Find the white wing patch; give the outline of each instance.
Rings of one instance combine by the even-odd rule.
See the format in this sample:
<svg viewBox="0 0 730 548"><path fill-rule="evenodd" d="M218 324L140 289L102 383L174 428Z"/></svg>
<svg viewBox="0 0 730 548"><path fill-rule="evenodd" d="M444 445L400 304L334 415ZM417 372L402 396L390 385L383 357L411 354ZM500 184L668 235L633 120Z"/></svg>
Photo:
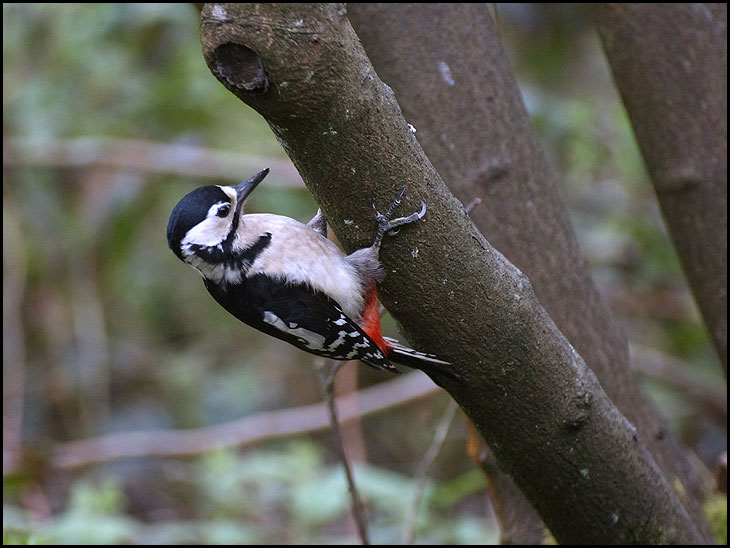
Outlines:
<svg viewBox="0 0 730 548"><path fill-rule="evenodd" d="M292 322L287 323L271 311L265 311L263 321L268 324L283 332L288 333L300 339L306 347L312 350L320 350L324 349L325 337L317 333L301 327L297 324Z"/></svg>
<svg viewBox="0 0 730 548"><path fill-rule="evenodd" d="M289 334L299 339L303 346L322 355L327 355L334 359L353 359L358 358L370 363L375 367L381 369L396 371L394 367L387 362L383 363L385 357L372 341L368 340L355 341L347 340L364 337L356 330L351 330L353 326L348 327L338 332L337 338L328 345L324 336L302 327L293 322L287 322L271 311L264 311L263 321L284 333ZM347 318L343 314L333 323L340 326L346 326L348 322ZM338 352L338 348L344 345L343 349ZM378 362L376 366L371 360Z"/></svg>

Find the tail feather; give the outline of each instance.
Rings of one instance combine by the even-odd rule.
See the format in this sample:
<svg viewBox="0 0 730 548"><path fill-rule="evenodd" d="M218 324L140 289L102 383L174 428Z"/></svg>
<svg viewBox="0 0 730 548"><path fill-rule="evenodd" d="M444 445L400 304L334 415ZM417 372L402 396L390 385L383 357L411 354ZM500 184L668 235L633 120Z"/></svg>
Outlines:
<svg viewBox="0 0 730 548"><path fill-rule="evenodd" d="M405 346L395 339L388 337L382 337L387 345L387 351L388 359L393 362L410 368L422 370L427 373L449 378L462 383L464 379L451 369L451 363L440 359L432 354L420 352L414 349Z"/></svg>

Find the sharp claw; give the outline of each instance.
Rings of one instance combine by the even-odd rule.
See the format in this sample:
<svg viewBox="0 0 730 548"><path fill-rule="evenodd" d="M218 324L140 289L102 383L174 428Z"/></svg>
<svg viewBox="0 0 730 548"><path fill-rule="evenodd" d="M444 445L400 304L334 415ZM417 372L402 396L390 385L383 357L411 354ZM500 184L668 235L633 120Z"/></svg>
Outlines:
<svg viewBox="0 0 730 548"><path fill-rule="evenodd" d="M378 226L378 231L373 246L377 248L380 244L384 234L391 236L396 235L399 231L401 226L408 224L421 219L425 216L426 210L426 204L422 200L420 211L413 213L410 216L393 219L392 218L394 212L400 204L401 200L405 193L407 187L403 186L399 191L397 196L384 214L379 212L375 203L372 204Z"/></svg>

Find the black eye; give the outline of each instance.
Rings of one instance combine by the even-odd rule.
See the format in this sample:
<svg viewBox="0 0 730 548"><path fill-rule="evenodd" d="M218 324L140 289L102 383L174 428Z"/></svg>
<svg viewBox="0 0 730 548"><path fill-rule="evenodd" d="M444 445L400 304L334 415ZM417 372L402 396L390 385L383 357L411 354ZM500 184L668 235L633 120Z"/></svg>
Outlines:
<svg viewBox="0 0 730 548"><path fill-rule="evenodd" d="M217 216L221 217L225 217L230 213L230 209L231 209L229 204L224 204L219 208L217 212Z"/></svg>

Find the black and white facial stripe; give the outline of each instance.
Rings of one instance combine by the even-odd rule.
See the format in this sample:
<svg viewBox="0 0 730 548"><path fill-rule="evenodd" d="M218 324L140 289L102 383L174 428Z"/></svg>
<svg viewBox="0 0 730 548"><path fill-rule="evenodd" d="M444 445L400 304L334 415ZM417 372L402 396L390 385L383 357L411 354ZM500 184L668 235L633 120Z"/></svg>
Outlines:
<svg viewBox="0 0 730 548"><path fill-rule="evenodd" d="M220 219L216 227L220 230L210 237L207 247L218 248L221 252L230 251L231 236L235 231L233 220L230 216L233 206L231 197L220 186L210 185L195 189L182 198L173 211L168 222L167 232L168 244L170 248L181 260L186 261L183 253L182 242L191 230L208 219ZM199 247L204 247L200 242Z"/></svg>
<svg viewBox="0 0 730 548"><path fill-rule="evenodd" d="M168 244L177 256L197 270L207 279L217 283L240 283L257 258L271 244L271 232L263 231L251 241L243 243L239 241L239 230L245 197L253 190L269 171L265 170L235 187L210 185L196 189L184 197L174 209L168 224Z"/></svg>

